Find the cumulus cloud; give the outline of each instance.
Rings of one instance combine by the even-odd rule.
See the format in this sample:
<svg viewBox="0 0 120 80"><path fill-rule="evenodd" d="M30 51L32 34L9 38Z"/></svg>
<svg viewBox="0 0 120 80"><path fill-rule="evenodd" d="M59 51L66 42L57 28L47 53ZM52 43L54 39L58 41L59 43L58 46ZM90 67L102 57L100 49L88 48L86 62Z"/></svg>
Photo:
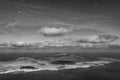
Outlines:
<svg viewBox="0 0 120 80"><path fill-rule="evenodd" d="M77 42L82 43L95 43L93 44L100 43L107 43L115 41L119 39L119 37L115 35L104 34L102 35L94 35L82 38L77 40Z"/></svg>
<svg viewBox="0 0 120 80"><path fill-rule="evenodd" d="M65 34L66 33L70 32L72 30L62 27L58 28L54 27L44 27L40 29L39 32L45 36L61 36Z"/></svg>

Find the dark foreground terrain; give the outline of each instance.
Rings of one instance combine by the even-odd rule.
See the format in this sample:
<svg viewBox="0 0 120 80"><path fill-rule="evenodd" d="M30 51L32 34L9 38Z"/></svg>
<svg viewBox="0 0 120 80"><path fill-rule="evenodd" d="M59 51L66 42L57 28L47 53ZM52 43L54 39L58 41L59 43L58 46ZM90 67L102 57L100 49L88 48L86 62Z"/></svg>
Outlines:
<svg viewBox="0 0 120 80"><path fill-rule="evenodd" d="M105 66L94 68L96 67L85 69L78 69L70 70L54 71L41 71L28 73L12 74L8 74L0 75L0 80L120 80L120 75L119 77L120 71L120 63L112 63L114 64L110 64Z"/></svg>
<svg viewBox="0 0 120 80"><path fill-rule="evenodd" d="M70 69L66 70L65 69L63 70L54 71L53 69L53 71L51 70L52 71L47 70L31 72L27 73L20 72L18 73L19 72L4 74L0 74L0 80L120 80L120 64L119 62L115 62L113 63L107 64L102 66L85 68ZM2 53L1 51L0 57L0 61L9 61L14 60L21 57L30 57L36 59L43 59L43 58L47 59L47 58L52 56L53 57L57 57L55 58L59 57L58 58L62 56L62 57L67 56L74 54L75 56L79 56L82 60L82 58L89 59L87 58L92 59L94 59L98 57L105 57L109 58L120 59L120 55L118 50L117 52L88 52L66 53L68 54L64 53L26 53L28 54L24 53ZM34 67L21 67L24 68L31 68L31 69ZM59 55L62 54L64 55ZM67 64L67 61L66 62Z"/></svg>

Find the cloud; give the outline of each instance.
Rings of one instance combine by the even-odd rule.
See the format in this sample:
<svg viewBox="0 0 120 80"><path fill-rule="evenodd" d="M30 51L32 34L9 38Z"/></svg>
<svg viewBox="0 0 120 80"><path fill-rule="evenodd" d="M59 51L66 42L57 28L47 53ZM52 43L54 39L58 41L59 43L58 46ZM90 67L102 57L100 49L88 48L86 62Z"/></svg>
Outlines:
<svg viewBox="0 0 120 80"><path fill-rule="evenodd" d="M107 34L103 35L99 35L98 38L101 42L111 42L115 41L119 39L119 37L115 35L110 35Z"/></svg>
<svg viewBox="0 0 120 80"><path fill-rule="evenodd" d="M69 32L71 32L71 30L63 27L58 27L60 28L54 27L44 27L39 30L39 31L42 35L47 36L61 36Z"/></svg>
<svg viewBox="0 0 120 80"><path fill-rule="evenodd" d="M4 33L17 32L18 31L15 26L16 25L18 24L18 21L14 21L16 22L4 23L0 23L0 32L3 33Z"/></svg>
<svg viewBox="0 0 120 80"><path fill-rule="evenodd" d="M115 41L119 39L119 37L115 35L104 34L102 35L94 35L82 38L77 41L80 43L91 43L95 44L100 43L107 43Z"/></svg>

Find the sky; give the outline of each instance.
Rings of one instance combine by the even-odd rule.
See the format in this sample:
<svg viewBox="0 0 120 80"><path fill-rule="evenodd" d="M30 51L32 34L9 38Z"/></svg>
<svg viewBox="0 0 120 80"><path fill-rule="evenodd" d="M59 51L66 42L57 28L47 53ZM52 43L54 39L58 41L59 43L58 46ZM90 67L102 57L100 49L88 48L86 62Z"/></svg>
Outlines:
<svg viewBox="0 0 120 80"><path fill-rule="evenodd" d="M120 11L119 6L120 8L120 2L116 0L79 0L81 1L77 0L0 0L0 43L5 42L13 42L22 41L31 43L32 42L51 40L62 39L68 37L73 38L77 39L76 38L93 35L106 34L111 34L115 35L120 36L120 23L119 25L120 17ZM41 34L40 30L50 26L52 27L57 25L57 27L62 27L69 30L67 32L62 33L66 35L62 36L45 36L42 34ZM120 40L118 40L114 43L120 43ZM53 29L56 30L57 32L60 30Z"/></svg>

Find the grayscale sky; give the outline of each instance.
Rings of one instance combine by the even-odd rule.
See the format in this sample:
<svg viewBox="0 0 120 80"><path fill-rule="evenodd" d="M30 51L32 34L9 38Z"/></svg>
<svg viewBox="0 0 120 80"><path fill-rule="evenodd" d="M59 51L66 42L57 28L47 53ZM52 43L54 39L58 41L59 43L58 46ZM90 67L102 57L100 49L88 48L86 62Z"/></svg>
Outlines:
<svg viewBox="0 0 120 80"><path fill-rule="evenodd" d="M93 35L102 34L114 34L120 36L120 11L120 2L116 0L71 0L0 0L0 42L12 42L17 41L34 42L42 40L53 39L57 39L66 37L71 36L69 37L75 38L83 36ZM44 37L39 31L41 28L47 25L51 25L52 24L63 24L67 25L66 27L74 26L72 27L76 30L72 33L66 34L65 36L55 37L49 38L51 37ZM114 43L120 43L120 40L118 40Z"/></svg>

